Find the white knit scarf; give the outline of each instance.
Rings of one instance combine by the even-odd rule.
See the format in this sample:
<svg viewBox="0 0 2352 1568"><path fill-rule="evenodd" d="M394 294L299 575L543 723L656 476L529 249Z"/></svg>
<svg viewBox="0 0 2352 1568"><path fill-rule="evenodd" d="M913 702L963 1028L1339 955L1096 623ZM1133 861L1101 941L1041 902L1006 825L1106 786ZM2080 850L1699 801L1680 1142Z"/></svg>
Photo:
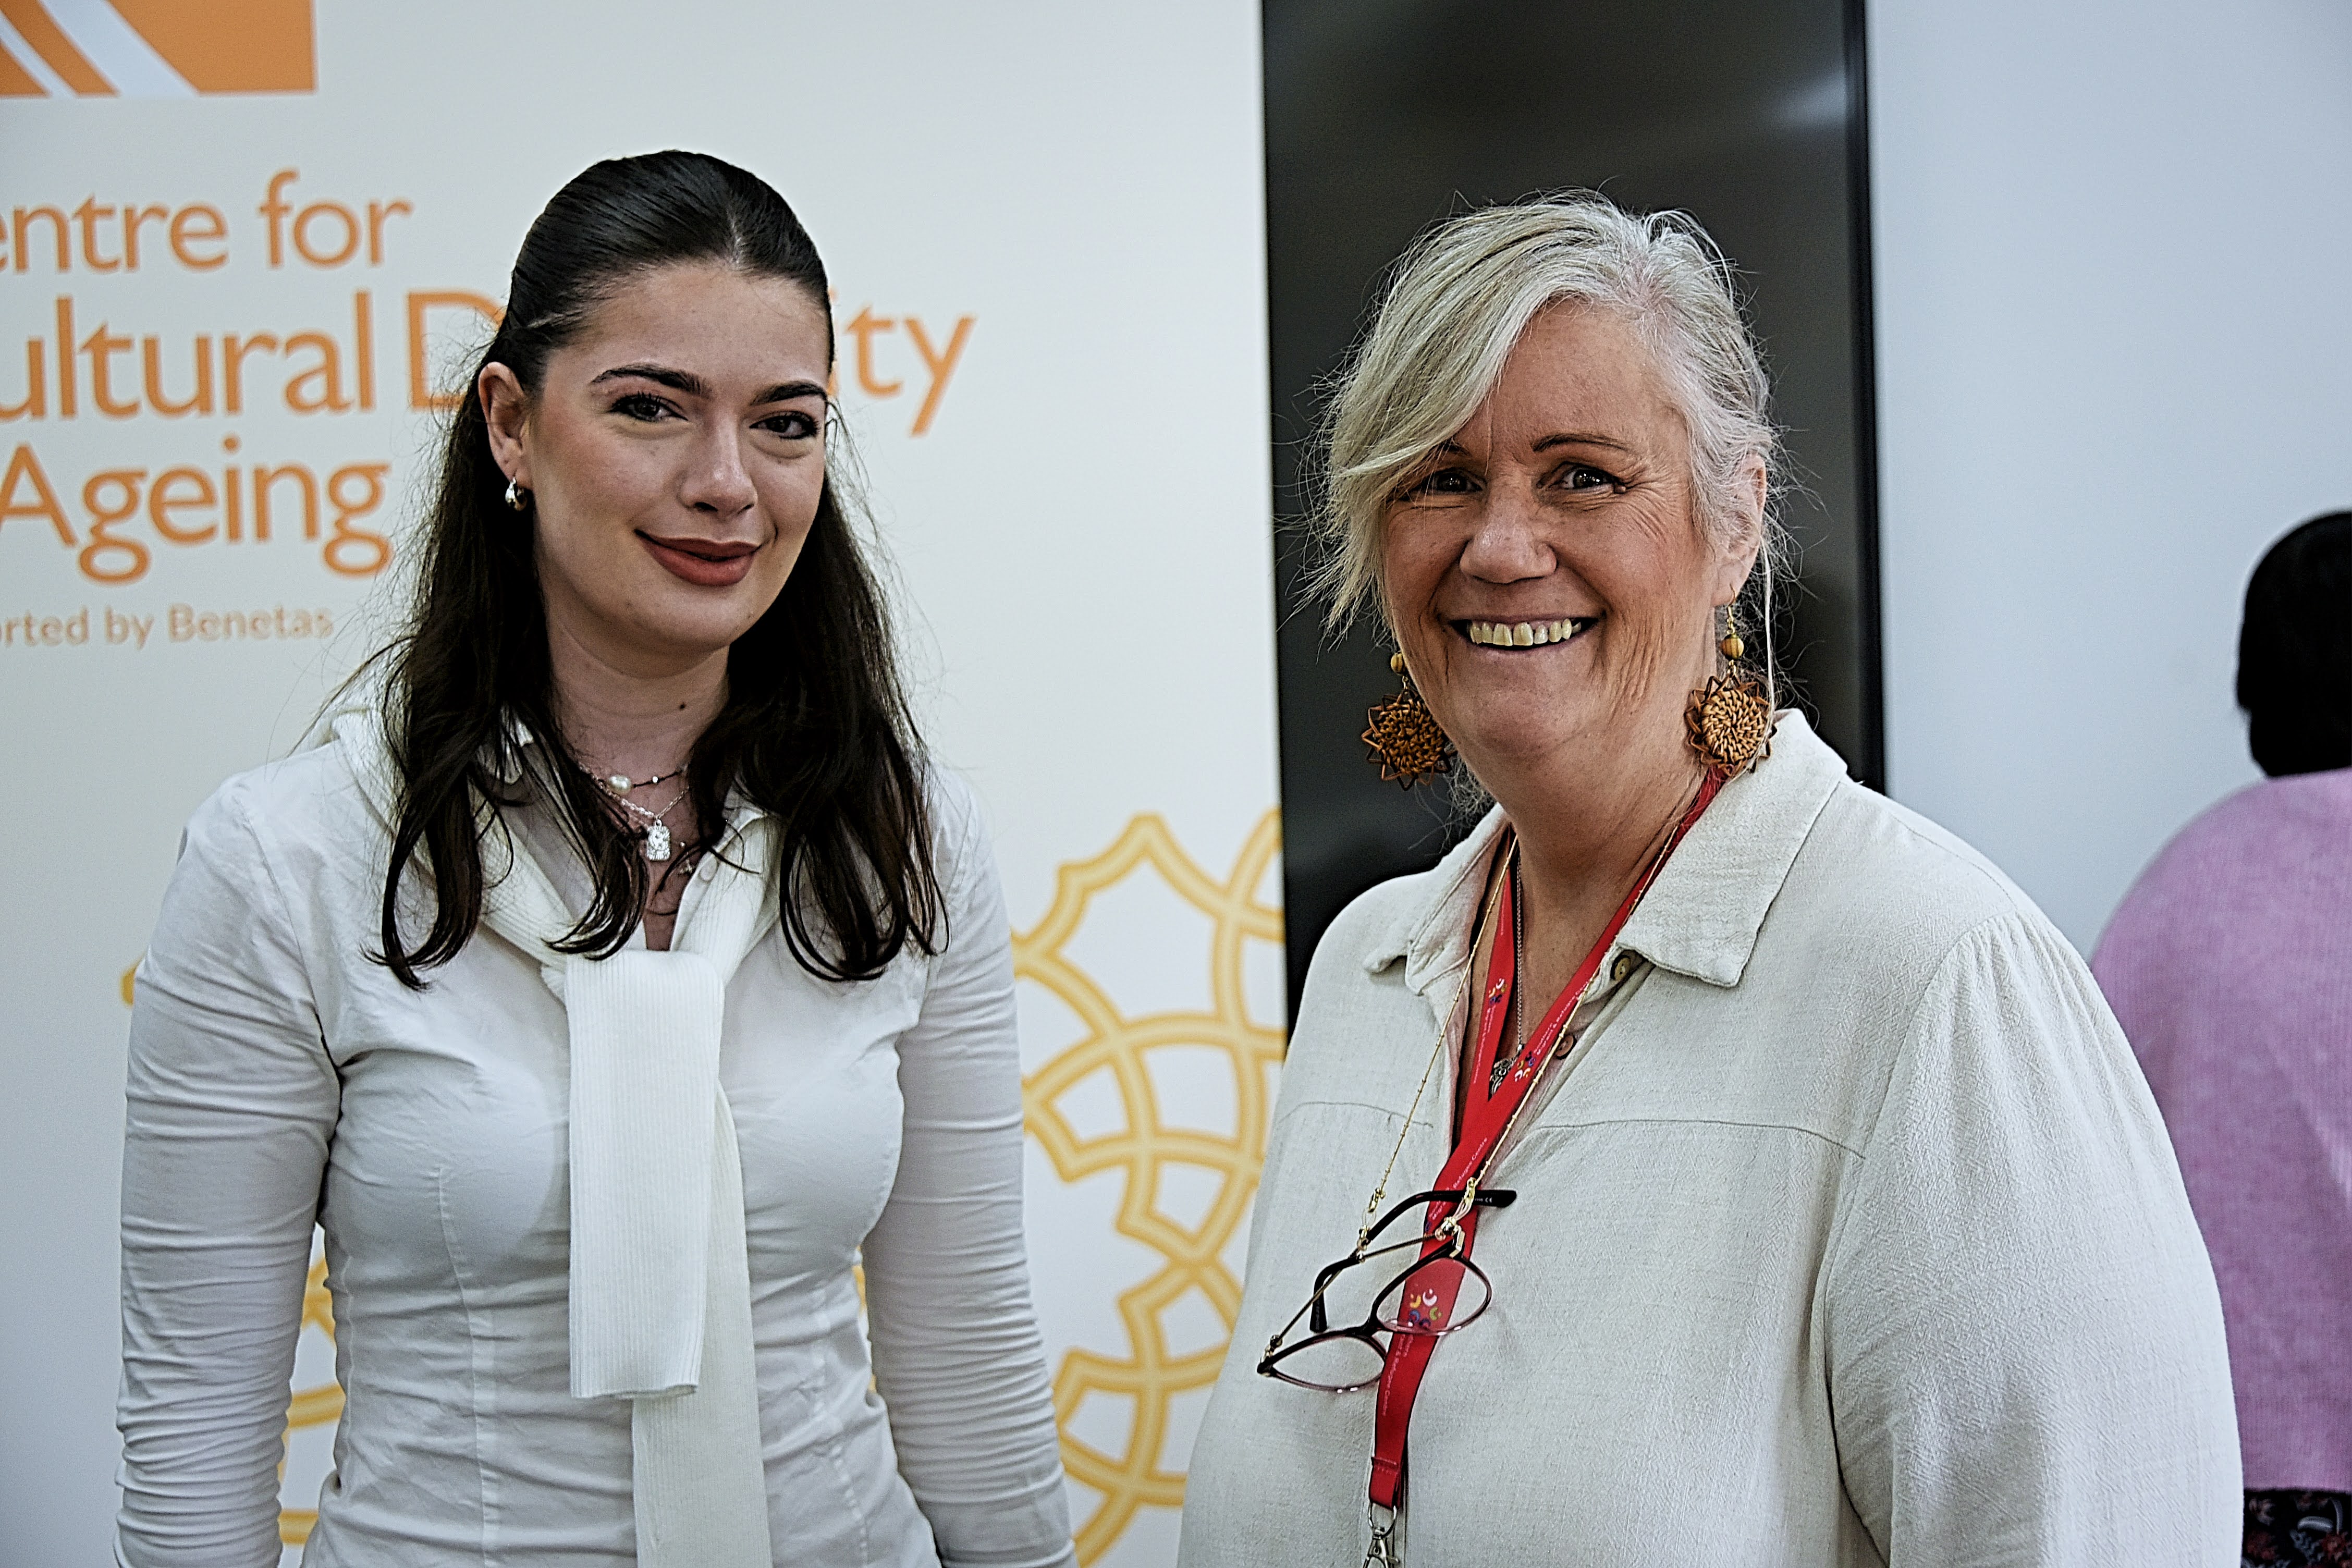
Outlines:
<svg viewBox="0 0 2352 1568"><path fill-rule="evenodd" d="M626 950L599 961L558 952L551 947L575 921L517 836L485 820L485 925L539 963L542 981L565 1004L569 1029L570 1384L573 1397L631 1400L636 1550L640 1568L772 1568L740 1162L733 1118L718 1078L725 991L735 969L777 918L774 826L763 814L733 816L718 852L706 857L681 905L669 952ZM372 692L331 713L320 727L344 746L363 794L389 832L398 785Z"/></svg>

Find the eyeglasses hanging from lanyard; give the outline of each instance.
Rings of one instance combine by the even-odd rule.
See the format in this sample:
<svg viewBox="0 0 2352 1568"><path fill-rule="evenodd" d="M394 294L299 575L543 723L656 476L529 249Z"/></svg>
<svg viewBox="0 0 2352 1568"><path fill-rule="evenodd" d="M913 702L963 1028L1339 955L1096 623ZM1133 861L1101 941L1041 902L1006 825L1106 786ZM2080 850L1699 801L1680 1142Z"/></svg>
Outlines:
<svg viewBox="0 0 2352 1568"><path fill-rule="evenodd" d="M1402 1201L1374 1224L1351 1253L1319 1270L1308 1300L1270 1340L1256 1370L1262 1374L1318 1392L1349 1394L1379 1383L1388 1352L1382 1333L1419 1334L1438 1337L1459 1331L1483 1314L1492 1299L1492 1283L1459 1244L1461 1226L1449 1217L1430 1231L1378 1246L1371 1245L1399 1218L1423 1204L1458 1205L1471 1195L1460 1189L1425 1191ZM1406 1251L1417 1254L1374 1297L1371 1308L1360 1323L1335 1328L1328 1321L1328 1293L1349 1269ZM1475 1194L1474 1206L1507 1207L1517 1196L1510 1190L1490 1189ZM1293 1342L1288 1338L1306 1319L1308 1335ZM1446 1243L1434 1252L1427 1246L1433 1235Z"/></svg>

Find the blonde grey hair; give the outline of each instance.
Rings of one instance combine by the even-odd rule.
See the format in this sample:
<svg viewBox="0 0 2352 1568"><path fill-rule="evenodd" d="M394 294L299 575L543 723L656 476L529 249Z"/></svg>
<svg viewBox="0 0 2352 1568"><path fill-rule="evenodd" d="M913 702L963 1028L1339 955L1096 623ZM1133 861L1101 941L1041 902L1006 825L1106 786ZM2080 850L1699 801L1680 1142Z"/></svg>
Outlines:
<svg viewBox="0 0 2352 1568"><path fill-rule="evenodd" d="M1697 523L1723 544L1746 532L1753 504L1749 465L1760 462L1769 479L1779 452L1761 356L1739 310L1731 266L1696 221L1679 212L1635 216L1594 191L1569 191L1528 203L1476 209L1444 222L1401 258L1372 325L1337 381L1324 427L1313 527L1322 547L1311 583L1328 600L1328 626L1340 630L1369 605L1389 618L1380 568L1383 519L1395 490L1468 421L1499 378L1507 359L1533 318L1548 305L1570 300L1619 312L1646 345L1687 431L1689 476ZM1782 541L1768 499L1759 552L1766 673L1770 679L1770 577Z"/></svg>

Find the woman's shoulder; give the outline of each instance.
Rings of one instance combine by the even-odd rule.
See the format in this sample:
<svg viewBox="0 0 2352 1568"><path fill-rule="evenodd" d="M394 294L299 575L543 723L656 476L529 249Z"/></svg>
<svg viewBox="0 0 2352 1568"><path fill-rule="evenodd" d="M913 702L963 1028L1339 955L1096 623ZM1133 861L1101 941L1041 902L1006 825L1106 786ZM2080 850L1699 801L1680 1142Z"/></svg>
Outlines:
<svg viewBox="0 0 2352 1568"><path fill-rule="evenodd" d="M1780 1041L1783 1068L1811 1065L1833 1089L1841 1142L1868 1154L1964 1113L1977 1120L1975 1149L1995 1149L2055 1124L2075 1125L2109 1152L2146 1149L2163 1133L2127 1045L2083 956L2021 888L1971 845L1915 811L1849 782L1839 784L1793 862L1738 991L1748 994L1754 1037Z"/></svg>
<svg viewBox="0 0 2352 1568"><path fill-rule="evenodd" d="M1991 922L2012 921L2055 931L2032 899L1980 851L1933 820L1864 785L1846 779L1835 788L1790 867L1785 895L1797 906L1829 905L1870 947L1900 947L1937 960L1969 931Z"/></svg>
<svg viewBox="0 0 2352 1568"><path fill-rule="evenodd" d="M2164 895L2269 881L2282 872L2329 861L2352 868L2352 768L2263 780L2238 789L2196 816L2160 850L2143 873L2126 902L2147 891Z"/></svg>
<svg viewBox="0 0 2352 1568"><path fill-rule="evenodd" d="M1352 959L1355 967L1378 966L1381 961L1402 955L1412 933L1410 928L1436 907L1472 871L1490 836L1475 832L1427 870L1393 877L1375 884L1350 900L1327 927L1316 948L1314 964Z"/></svg>
<svg viewBox="0 0 2352 1568"><path fill-rule="evenodd" d="M1839 783L1801 847L1762 924L1742 987L1823 1036L1845 1038L1865 1058L1889 1067L1888 1052L1936 1019L2001 1035L2019 1020L2034 1020L2026 1032L2054 1047L2056 1034L2101 1035L2113 1026L2082 957L2026 892L1976 848L1924 816L1851 781Z"/></svg>
<svg viewBox="0 0 2352 1568"><path fill-rule="evenodd" d="M1293 1056L1297 1057L1299 1037L1311 1032L1309 1018L1363 1022L1359 1010L1370 1006L1377 1015L1398 1004L1393 997L1430 984L1432 966L1442 966L1444 941L1430 941L1450 911L1459 910L1465 931L1475 910L1463 901L1476 897L1468 885L1486 862L1499 815L1496 811L1431 868L1382 880L1352 898L1323 930L1312 954L1294 1029Z"/></svg>
<svg viewBox="0 0 2352 1568"><path fill-rule="evenodd" d="M2121 900L2100 940L2094 965L2119 996L2215 973L2247 977L2269 972L2282 952L2305 950L2341 929L2334 915L2352 894L2352 769L2263 780L2234 792L2200 814L2158 851Z"/></svg>
<svg viewBox="0 0 2352 1568"><path fill-rule="evenodd" d="M932 820L936 837L950 843L974 831L985 831L979 794L964 776L936 758L925 755L917 762L926 808Z"/></svg>
<svg viewBox="0 0 2352 1568"><path fill-rule="evenodd" d="M366 809L348 764L328 746L307 749L233 774L217 785L190 814L180 837L163 918L181 906L204 910L199 925L251 917L317 932L364 916L370 903L367 889L379 875L384 836ZM220 912L233 908L246 915L226 918ZM227 941L234 933L224 930L215 935Z"/></svg>
<svg viewBox="0 0 2352 1568"><path fill-rule="evenodd" d="M189 847L211 847L229 836L248 837L289 853L310 849L330 853L369 843L382 833L359 787L351 761L342 754L346 742L337 738L230 775L192 813L185 832Z"/></svg>
<svg viewBox="0 0 2352 1568"><path fill-rule="evenodd" d="M939 885L951 899L971 887L973 878L993 874L992 837L985 806L977 790L964 776L929 754L917 758L924 816Z"/></svg>

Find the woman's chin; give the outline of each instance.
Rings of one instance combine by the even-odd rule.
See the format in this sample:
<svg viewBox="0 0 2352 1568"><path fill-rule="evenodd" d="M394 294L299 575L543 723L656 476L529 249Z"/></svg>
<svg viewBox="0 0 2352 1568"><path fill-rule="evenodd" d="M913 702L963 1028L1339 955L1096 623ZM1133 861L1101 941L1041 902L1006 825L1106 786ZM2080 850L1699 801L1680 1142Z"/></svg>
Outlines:
<svg viewBox="0 0 2352 1568"><path fill-rule="evenodd" d="M1460 732L1448 731L1456 747L1482 776L1552 763L1592 739L1598 730L1591 714L1577 710L1580 705L1549 707L1516 702L1480 713L1462 725Z"/></svg>
<svg viewBox="0 0 2352 1568"><path fill-rule="evenodd" d="M1508 769L1539 764L1553 769L1619 766L1631 756L1653 754L1658 750L1684 744L1683 696L1654 685L1632 689L1578 681L1564 683L1533 683L1506 690L1453 692L1445 710L1454 721L1445 727L1457 748L1479 768Z"/></svg>
<svg viewBox="0 0 2352 1568"><path fill-rule="evenodd" d="M607 636L638 658L667 664L698 664L713 655L723 655L759 618L756 607L715 604L677 605L639 602L605 619Z"/></svg>
<svg viewBox="0 0 2352 1568"><path fill-rule="evenodd" d="M722 651L751 629L772 604L782 584L772 585L751 579L719 588L688 584L665 574L656 574L630 600L614 620L635 638L649 646L705 654Z"/></svg>

